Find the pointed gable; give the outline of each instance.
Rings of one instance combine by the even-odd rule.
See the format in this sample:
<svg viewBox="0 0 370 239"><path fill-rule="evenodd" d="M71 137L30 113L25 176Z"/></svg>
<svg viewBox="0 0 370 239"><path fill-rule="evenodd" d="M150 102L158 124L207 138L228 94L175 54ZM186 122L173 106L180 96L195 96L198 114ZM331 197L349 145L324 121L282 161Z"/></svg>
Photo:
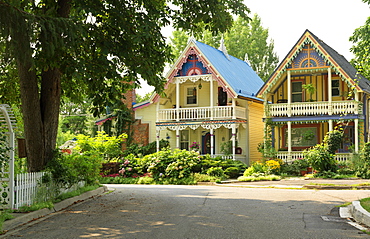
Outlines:
<svg viewBox="0 0 370 239"><path fill-rule="evenodd" d="M315 71L315 69L320 70L331 67L335 73L339 75L343 81L345 81L349 86L354 87L358 91L363 91L370 92L370 86L369 82L365 77L358 73L356 69L341 55L308 30L306 30L298 41L276 69L269 79L259 91L257 96L262 98L277 82L282 76L286 73L287 69L302 73Z"/></svg>
<svg viewBox="0 0 370 239"><path fill-rule="evenodd" d="M184 76L206 74L212 74L213 76L229 95L231 97L244 97L261 101L255 95L263 84L262 80L247 63L239 59L229 55L223 51L214 48L206 44L194 40L190 40L188 45L182 54L169 72L166 78L168 79L165 89L166 89L176 76Z"/></svg>

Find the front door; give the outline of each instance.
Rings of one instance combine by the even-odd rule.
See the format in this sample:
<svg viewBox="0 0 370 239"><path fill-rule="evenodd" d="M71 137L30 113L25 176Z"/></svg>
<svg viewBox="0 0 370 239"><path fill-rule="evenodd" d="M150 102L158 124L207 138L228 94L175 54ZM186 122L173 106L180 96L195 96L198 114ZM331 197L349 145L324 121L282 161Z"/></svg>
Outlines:
<svg viewBox="0 0 370 239"><path fill-rule="evenodd" d="M204 133L206 134L202 134L202 154L211 154L211 137L209 132ZM215 149L215 148L214 146L213 153L214 155ZM213 138L215 138L214 135Z"/></svg>

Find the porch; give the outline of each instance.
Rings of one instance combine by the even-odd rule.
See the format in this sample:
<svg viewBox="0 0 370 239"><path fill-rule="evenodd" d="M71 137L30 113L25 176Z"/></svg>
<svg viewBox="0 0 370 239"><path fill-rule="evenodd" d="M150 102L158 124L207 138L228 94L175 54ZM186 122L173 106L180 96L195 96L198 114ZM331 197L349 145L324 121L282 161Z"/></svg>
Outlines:
<svg viewBox="0 0 370 239"><path fill-rule="evenodd" d="M216 106L212 107L202 107L184 108L162 109L158 111L158 121L162 122L175 121L201 120L226 119L246 119L246 108L241 107L237 106Z"/></svg>
<svg viewBox="0 0 370 239"><path fill-rule="evenodd" d="M279 151L277 155L277 157L285 162L290 162L294 161L298 159L304 158L303 152L301 151L295 151L291 152L285 151L287 152L281 151ZM339 162L343 162L347 161L351 159L353 155L352 153L336 153L335 155L335 159Z"/></svg>
<svg viewBox="0 0 370 239"><path fill-rule="evenodd" d="M329 115L334 115L357 114L362 114L361 102L357 101L338 101L332 102L325 101L321 102L308 102L288 103L268 104L268 111L269 116L274 117L287 117L296 116Z"/></svg>

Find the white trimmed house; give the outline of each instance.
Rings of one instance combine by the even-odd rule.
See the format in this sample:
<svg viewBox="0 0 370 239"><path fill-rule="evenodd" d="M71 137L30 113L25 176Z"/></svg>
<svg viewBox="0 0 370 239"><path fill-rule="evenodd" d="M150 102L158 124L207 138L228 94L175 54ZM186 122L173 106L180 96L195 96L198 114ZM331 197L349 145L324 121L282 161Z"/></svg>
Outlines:
<svg viewBox="0 0 370 239"><path fill-rule="evenodd" d="M261 155L257 150L257 145L263 141L263 101L255 96L257 92L264 83L247 63L228 54L222 42L219 50L190 38L187 46L165 77L167 81L164 92L160 94L155 93L149 101L134 105L136 119L140 119L144 123L149 123L149 142L165 139L169 140L171 148L190 149L194 141L200 146L199 150L201 154L220 155L225 155L224 149L228 143L231 147L231 153L227 156L248 163L261 159Z"/></svg>

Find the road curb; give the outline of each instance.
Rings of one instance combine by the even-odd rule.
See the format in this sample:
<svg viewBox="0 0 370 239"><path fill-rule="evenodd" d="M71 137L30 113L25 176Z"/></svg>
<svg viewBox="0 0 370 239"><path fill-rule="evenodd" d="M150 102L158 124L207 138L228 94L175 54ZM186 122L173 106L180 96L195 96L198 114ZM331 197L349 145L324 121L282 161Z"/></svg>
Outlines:
<svg viewBox="0 0 370 239"><path fill-rule="evenodd" d="M370 226L370 213L368 212L361 206L360 201L353 201L351 205L347 206L349 207L349 210L354 220L359 223L365 224L366 226Z"/></svg>
<svg viewBox="0 0 370 239"><path fill-rule="evenodd" d="M102 194L108 190L108 189L105 185L94 190L86 192L78 196L77 196L67 199L55 204L53 208L51 209L46 208L42 209L32 212L17 216L14 218L10 220L8 220L3 223L3 227L2 230L4 231L8 231L14 229L19 226L27 223L50 214L61 210L66 208L71 205L81 201L85 200L94 196Z"/></svg>

